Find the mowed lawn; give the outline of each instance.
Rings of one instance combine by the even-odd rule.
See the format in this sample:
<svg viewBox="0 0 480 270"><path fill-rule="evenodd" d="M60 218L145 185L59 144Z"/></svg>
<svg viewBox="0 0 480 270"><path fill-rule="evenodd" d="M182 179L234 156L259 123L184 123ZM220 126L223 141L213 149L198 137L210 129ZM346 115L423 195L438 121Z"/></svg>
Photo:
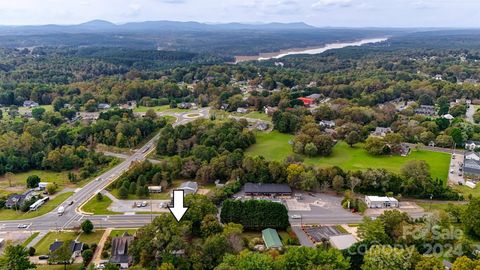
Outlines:
<svg viewBox="0 0 480 270"><path fill-rule="evenodd" d="M343 142L339 142L334 148L332 154L328 157L319 157L311 158L305 157L305 164L323 167L338 166L347 170L363 170L369 168L383 168L396 173L400 172L402 166L410 160L424 160L429 164L432 177L441 179L447 181L450 158L450 154L419 150L420 151L412 150L411 154L407 157L395 156L374 156L367 153L360 144L352 148ZM256 133L257 143L246 150L248 155L260 155L270 160L282 161L289 155L293 154L292 147L288 142L294 137L292 135L279 133L274 131L270 133Z"/></svg>
<svg viewBox="0 0 480 270"><path fill-rule="evenodd" d="M40 240L34 247L36 250L36 255L45 255L49 253L49 248L51 244L57 240L60 241L76 240L78 237L78 241L82 242L86 244L90 245L94 243L98 243L105 231L103 230L96 230L89 234L80 233L80 234L71 231L61 232L54 232L52 231L46 234L45 237Z"/></svg>
<svg viewBox="0 0 480 270"><path fill-rule="evenodd" d="M35 211L23 212L19 210L17 211L10 209L4 209L0 210L0 216L2 220L9 220L28 219L40 216L52 211L59 205L65 201L68 198L74 194L74 192L67 192L58 194L55 198L51 199L43 205L37 210Z"/></svg>
<svg viewBox="0 0 480 270"><path fill-rule="evenodd" d="M115 212L108 210L108 207L112 204L112 200L106 196L103 196L103 199L100 201L97 200L96 196L94 196L80 209L88 213L91 213L97 215L101 215L120 214Z"/></svg>

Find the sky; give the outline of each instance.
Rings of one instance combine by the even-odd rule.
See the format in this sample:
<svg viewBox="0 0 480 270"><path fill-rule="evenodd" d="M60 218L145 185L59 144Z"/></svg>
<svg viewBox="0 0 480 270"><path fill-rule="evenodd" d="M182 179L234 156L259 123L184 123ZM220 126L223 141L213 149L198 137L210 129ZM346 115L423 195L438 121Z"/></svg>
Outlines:
<svg viewBox="0 0 480 270"><path fill-rule="evenodd" d="M155 20L192 21L216 23L235 22L254 23L277 22L302 22L321 27L476 27L480 27L480 0L12 0L0 0L0 25L71 24L75 24L97 19L107 20L116 23Z"/></svg>

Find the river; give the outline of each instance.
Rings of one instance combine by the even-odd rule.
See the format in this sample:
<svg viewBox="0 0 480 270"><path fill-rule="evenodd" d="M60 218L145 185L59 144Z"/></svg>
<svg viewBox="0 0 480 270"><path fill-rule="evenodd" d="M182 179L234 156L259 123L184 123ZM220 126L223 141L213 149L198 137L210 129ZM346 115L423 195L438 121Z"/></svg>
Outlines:
<svg viewBox="0 0 480 270"><path fill-rule="evenodd" d="M312 55L315 54L320 54L326 51L333 49L338 49L347 47L352 46L361 46L367 44L383 42L389 39L384 37L382 38L370 38L352 42L334 43L327 44L321 47L300 48L294 49L283 50L278 52L268 53L262 53L256 56L235 56L236 63L247 61L251 61L256 60L261 61L273 59L279 59L289 55L308 54Z"/></svg>

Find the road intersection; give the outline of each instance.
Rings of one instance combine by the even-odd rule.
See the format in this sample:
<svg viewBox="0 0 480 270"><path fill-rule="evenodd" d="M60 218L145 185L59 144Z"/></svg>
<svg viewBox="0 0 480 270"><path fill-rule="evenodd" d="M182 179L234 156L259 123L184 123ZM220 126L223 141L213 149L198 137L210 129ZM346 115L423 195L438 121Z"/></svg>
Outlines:
<svg viewBox="0 0 480 270"><path fill-rule="evenodd" d="M127 171L133 162L145 160L149 154L155 150L156 144L159 138L158 134L144 145L138 149L131 155L126 157L120 164L109 170L90 182L65 201L66 202L74 202L70 205L64 202L65 211L63 215L59 216L57 212L60 205L50 212L39 217L23 220L16 220L0 221L0 232L7 232L24 230L31 231L61 230L74 228L79 226L83 221L87 219L91 220L96 227L107 228L129 228L140 227L151 222L153 216L149 214L129 215L90 215L83 213L79 210L81 206ZM201 109L179 113L172 113L168 112L158 113L159 116L172 116L176 118L174 126L185 124L199 118L209 118L209 108L201 108ZM22 229L17 227L20 224L28 224L27 228ZM186 116L195 114L199 117Z"/></svg>

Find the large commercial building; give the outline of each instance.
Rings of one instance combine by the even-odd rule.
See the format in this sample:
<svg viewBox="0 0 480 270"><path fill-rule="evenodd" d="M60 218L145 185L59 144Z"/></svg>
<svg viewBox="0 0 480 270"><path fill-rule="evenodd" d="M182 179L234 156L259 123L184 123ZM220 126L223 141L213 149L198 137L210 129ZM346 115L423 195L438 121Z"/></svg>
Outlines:
<svg viewBox="0 0 480 270"><path fill-rule="evenodd" d="M244 188L245 190L245 194L248 196L291 196L292 194L292 190L288 185L284 184L259 183L246 183Z"/></svg>

